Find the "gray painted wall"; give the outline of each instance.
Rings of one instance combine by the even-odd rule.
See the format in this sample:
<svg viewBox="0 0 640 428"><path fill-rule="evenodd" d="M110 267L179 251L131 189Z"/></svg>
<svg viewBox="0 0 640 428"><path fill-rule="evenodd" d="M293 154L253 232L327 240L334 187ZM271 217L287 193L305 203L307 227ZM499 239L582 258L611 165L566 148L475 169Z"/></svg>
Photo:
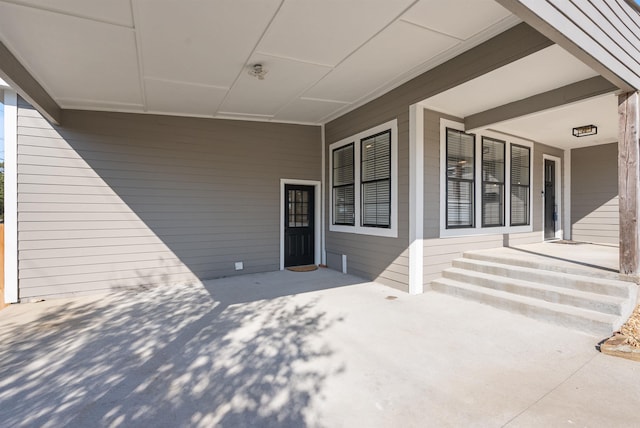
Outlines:
<svg viewBox="0 0 640 428"><path fill-rule="evenodd" d="M408 292L408 285L409 167L409 106L451 88L550 46L552 42L526 24L522 23L403 84L370 102L330 122L325 125L326 148L325 155L329 160L329 144L394 119L398 119L398 221L399 225L398 238L387 238L344 233L330 232L328 227L331 192L326 192L326 248L328 252L347 255L348 272L386 284ZM325 174L329 174L327 160Z"/></svg>
<svg viewBox="0 0 640 428"><path fill-rule="evenodd" d="M408 228L409 224L408 203L409 173L409 106L388 106L380 108L376 103L371 103L326 125L325 130L326 148L326 177L329 184L329 145L355 134L397 118L398 134L398 238L392 238L329 231L331 196L331 190L326 191L326 252L347 256L347 272L359 276L385 284L404 291L408 291Z"/></svg>
<svg viewBox="0 0 640 428"><path fill-rule="evenodd" d="M618 147L617 143L575 149L571 150L571 195L572 201L571 212L572 240L619 245L618 179Z"/></svg>
<svg viewBox="0 0 640 428"><path fill-rule="evenodd" d="M94 292L121 287L197 280L236 274L234 261L244 261L244 273L279 270L280 220L280 178L321 180L321 143L319 127L149 115L70 111L64 111L63 127L54 127L29 105L21 100L18 122L19 277L20 299L26 299Z"/></svg>
<svg viewBox="0 0 640 428"><path fill-rule="evenodd" d="M532 156L533 180L531 190L533 197L533 212L532 219L533 231L524 233L475 235L440 238L440 182L441 178L440 165L440 118L462 122L460 119L437 112L425 110L424 121L424 160L425 176L424 187L425 197L424 214L424 255L423 274L425 286L440 276L442 271L451 266L451 262L456 258L461 257L464 251L494 248L508 245L513 246L543 241L543 200L540 195L543 187L543 153L563 159L563 151L552 147L537 143L534 144Z"/></svg>

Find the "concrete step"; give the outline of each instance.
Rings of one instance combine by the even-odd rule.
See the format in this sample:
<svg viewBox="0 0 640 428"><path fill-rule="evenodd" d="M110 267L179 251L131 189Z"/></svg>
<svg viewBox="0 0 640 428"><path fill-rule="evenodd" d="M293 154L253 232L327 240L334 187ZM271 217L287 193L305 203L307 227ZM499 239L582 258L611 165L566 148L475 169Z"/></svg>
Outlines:
<svg viewBox="0 0 640 428"><path fill-rule="evenodd" d="M617 316L567 305L560 304L496 289L479 286L444 277L435 280L431 283L433 290L487 304L502 309L522 314L535 319L560 325L588 333L601 336L608 335L620 326L623 321Z"/></svg>
<svg viewBox="0 0 640 428"><path fill-rule="evenodd" d="M559 287L542 282L529 281L471 270L454 267L447 269L443 272L443 277L449 279L468 284L529 297L552 303L562 304L612 315L620 316L627 309L626 304L627 300L623 298L588 292L565 287Z"/></svg>
<svg viewBox="0 0 640 428"><path fill-rule="evenodd" d="M463 255L464 258L515 266L530 268L547 271L559 272L592 277L630 282L634 281L633 277L604 269L572 262L555 257L547 257L540 255L524 253L510 252L503 248L496 251L482 250L465 252Z"/></svg>
<svg viewBox="0 0 640 428"><path fill-rule="evenodd" d="M560 287L574 289L586 292L619 297L626 299L634 297L638 287L631 282L605 278L596 278L589 276L541 269L510 264L506 264L464 257L453 261L453 267L515 279L541 283Z"/></svg>

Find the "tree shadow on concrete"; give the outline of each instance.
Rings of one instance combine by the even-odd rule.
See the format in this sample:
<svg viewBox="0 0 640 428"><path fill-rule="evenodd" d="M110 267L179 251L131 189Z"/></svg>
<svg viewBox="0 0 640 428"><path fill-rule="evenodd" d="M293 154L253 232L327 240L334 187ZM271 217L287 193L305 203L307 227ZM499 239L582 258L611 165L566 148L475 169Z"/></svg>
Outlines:
<svg viewBox="0 0 640 428"><path fill-rule="evenodd" d="M314 288L308 282L294 281L280 289L260 282L263 276L249 275L235 282L213 281L206 284L176 287L163 286L139 290L123 290L101 300L70 302L51 307L35 321L26 324L12 323L10 318L0 328L0 420L4 426L295 426L319 426L318 416L310 410L311 401L321 393L327 378L340 374L342 367L331 359L333 351L323 338L323 332L340 319L330 319L314 305L318 295L291 296Z"/></svg>

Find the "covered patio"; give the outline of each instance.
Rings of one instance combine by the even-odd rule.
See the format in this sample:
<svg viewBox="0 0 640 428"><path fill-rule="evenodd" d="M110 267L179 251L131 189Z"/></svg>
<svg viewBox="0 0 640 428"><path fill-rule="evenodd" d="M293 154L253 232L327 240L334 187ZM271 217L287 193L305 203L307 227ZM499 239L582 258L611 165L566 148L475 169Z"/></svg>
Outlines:
<svg viewBox="0 0 640 428"><path fill-rule="evenodd" d="M0 313L0 419L9 426L273 426L558 426L563 424L625 426L636 424L640 371L636 363L599 354L594 345L601 339L478 304L435 293L412 296L325 269L307 273L283 272L248 275L183 286L129 289L105 295L14 305Z"/></svg>

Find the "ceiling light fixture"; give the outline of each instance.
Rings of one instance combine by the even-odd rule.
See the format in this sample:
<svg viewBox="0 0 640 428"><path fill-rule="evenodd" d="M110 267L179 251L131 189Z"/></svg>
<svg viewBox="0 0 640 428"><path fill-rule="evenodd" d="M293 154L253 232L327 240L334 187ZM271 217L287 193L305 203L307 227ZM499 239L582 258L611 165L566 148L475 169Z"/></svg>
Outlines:
<svg viewBox="0 0 640 428"><path fill-rule="evenodd" d="M581 137L593 135L597 134L597 127L594 125L586 125L584 126L576 127L572 129L572 135L576 137Z"/></svg>
<svg viewBox="0 0 640 428"><path fill-rule="evenodd" d="M267 74L267 70L265 70L262 64L258 63L251 66L250 67L248 71L248 74L252 76L257 77L258 80L264 80L265 75Z"/></svg>

